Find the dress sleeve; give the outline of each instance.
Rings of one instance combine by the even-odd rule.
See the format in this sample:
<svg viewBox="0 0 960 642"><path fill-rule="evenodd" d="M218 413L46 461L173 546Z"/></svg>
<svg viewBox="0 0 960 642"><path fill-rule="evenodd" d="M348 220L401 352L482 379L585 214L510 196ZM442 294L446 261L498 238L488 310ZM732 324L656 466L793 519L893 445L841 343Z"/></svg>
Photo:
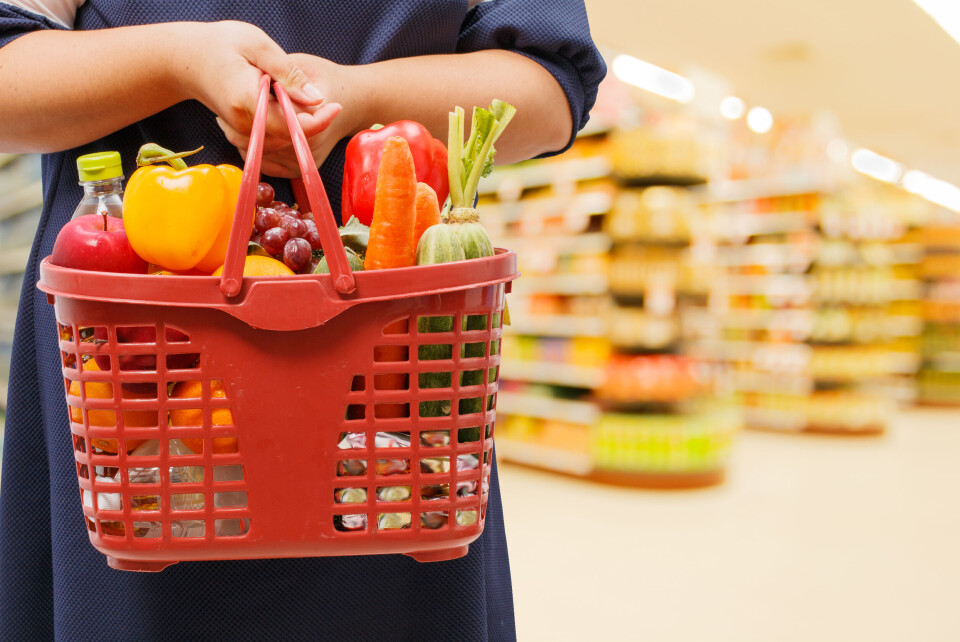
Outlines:
<svg viewBox="0 0 960 642"><path fill-rule="evenodd" d="M576 134L588 121L590 111L596 101L598 85L606 73L606 66L591 36L585 6L583 0L489 0L477 4L469 11L460 31L457 52L469 52L490 49L502 49L514 51L534 60L543 66L556 78L566 95L572 116L573 126L570 139L564 148L546 155L559 154L572 144Z"/></svg>
<svg viewBox="0 0 960 642"><path fill-rule="evenodd" d="M6 2L0 2L0 47L5 46L18 37L35 31L51 29L65 29L66 27L50 18Z"/></svg>

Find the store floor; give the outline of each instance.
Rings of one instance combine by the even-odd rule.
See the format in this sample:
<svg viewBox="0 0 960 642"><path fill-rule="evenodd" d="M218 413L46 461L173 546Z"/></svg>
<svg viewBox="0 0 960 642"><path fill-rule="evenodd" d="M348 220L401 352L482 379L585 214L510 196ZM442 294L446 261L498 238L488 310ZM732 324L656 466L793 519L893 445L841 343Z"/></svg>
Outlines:
<svg viewBox="0 0 960 642"><path fill-rule="evenodd" d="M896 417L886 437L853 439L741 432L727 484L710 490L659 492L608 487L505 464L500 468L520 640L618 640L724 642L960 641L960 411L908 410Z"/></svg>

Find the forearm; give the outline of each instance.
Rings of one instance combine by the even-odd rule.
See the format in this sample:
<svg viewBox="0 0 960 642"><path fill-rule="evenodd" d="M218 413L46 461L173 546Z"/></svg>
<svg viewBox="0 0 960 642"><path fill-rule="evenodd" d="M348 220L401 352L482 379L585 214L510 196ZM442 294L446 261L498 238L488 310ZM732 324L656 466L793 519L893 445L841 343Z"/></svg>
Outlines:
<svg viewBox="0 0 960 642"><path fill-rule="evenodd" d="M43 31L27 34L0 49L0 99L0 150L21 152L52 152L71 148L97 139L158 112L188 97L179 73L190 64L187 56L179 57L175 45L192 26L187 23L168 23L92 31Z"/></svg>
<svg viewBox="0 0 960 642"><path fill-rule="evenodd" d="M516 53L502 50L488 50L474 53L425 56L390 60L354 68L363 89L367 107L365 126L405 119L415 120L425 125L438 138L446 142L448 130L448 114L456 104L467 109L467 119L473 106L487 107L495 97L504 100L517 107L517 114L497 144L497 162L504 165L563 148L571 138L572 118L565 94L553 75L536 62Z"/></svg>

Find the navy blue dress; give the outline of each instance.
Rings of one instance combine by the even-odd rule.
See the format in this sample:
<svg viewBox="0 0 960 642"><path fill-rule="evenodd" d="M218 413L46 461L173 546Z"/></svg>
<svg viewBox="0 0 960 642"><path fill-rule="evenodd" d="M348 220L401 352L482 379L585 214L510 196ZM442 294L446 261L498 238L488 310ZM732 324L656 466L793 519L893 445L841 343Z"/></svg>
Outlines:
<svg viewBox="0 0 960 642"><path fill-rule="evenodd" d="M515 638L510 576L496 471L493 475L485 531L464 559L423 565L401 555L336 558L181 563L155 575L114 571L89 543L81 512L55 334L54 310L36 288L38 261L50 253L57 233L81 198L74 161L78 155L103 150L119 150L129 177L138 146L151 140L173 149L191 149L201 140L206 147L196 162L242 164L237 151L225 141L212 113L197 101L184 102L89 145L43 157L44 203L42 217L29 261L16 326L0 492L0 640L274 640L505 640ZM81 30L182 20L205 21L232 19L258 24L287 52L305 52L350 65L400 57L499 48L517 51L538 61L556 77L568 97L576 130L585 123L606 69L591 39L583 0L491 0L468 10L468 0L306 2L293 0L169 2L158 0L88 0L78 11L75 28ZM0 2L0 47L30 31L59 27L46 19ZM320 169L334 209L338 213L344 140ZM288 183L274 179L281 200L292 201Z"/></svg>

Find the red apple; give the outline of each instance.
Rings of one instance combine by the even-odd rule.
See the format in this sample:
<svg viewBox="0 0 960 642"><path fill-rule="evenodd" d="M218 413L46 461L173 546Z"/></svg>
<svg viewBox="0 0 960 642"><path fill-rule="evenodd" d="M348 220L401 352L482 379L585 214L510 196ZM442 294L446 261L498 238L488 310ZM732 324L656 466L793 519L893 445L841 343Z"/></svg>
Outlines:
<svg viewBox="0 0 960 642"><path fill-rule="evenodd" d="M130 245L121 218L92 214L79 217L68 222L58 233L51 256L51 262L56 265L70 268L95 271L145 274L148 269L147 262L137 255Z"/></svg>

